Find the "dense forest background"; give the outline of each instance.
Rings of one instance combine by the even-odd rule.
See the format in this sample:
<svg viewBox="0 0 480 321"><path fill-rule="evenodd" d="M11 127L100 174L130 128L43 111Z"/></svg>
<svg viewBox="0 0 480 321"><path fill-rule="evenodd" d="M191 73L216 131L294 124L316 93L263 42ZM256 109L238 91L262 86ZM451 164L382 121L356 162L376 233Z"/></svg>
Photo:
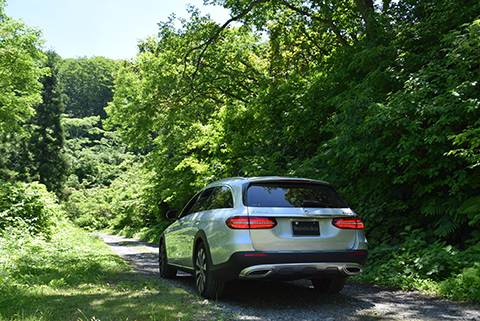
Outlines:
<svg viewBox="0 0 480 321"><path fill-rule="evenodd" d="M221 26L191 7L191 19L170 19L159 24L158 36L141 40L136 58L119 62L102 57L63 59L53 52L43 50L41 32L4 15L5 0L0 0L0 195L0 227L27 225L37 234L51 224L36 204L48 194L59 199L68 217L79 226L92 229L141 230L147 235L157 235L168 223L163 216L169 208L181 208L196 191L212 180L233 176L283 175L314 178L329 181L364 220L371 252L364 281L434 291L461 298L480 299L480 50L480 2L472 0L407 0L375 2L368 0L325 1L269 0L211 0L231 10L233 18Z"/></svg>

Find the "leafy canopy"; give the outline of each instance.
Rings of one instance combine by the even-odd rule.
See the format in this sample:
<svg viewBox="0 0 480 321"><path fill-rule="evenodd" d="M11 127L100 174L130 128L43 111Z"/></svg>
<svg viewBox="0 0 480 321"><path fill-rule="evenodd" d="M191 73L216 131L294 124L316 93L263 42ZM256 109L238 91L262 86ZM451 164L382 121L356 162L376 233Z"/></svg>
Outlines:
<svg viewBox="0 0 480 321"><path fill-rule="evenodd" d="M24 121L34 114L34 106L41 101L39 77L49 70L39 68L39 63L43 55L42 49L43 41L41 31L26 26L22 21L15 20L5 15L4 8L6 4L5 0L0 0L0 110L0 130L10 130L18 126L19 123Z"/></svg>

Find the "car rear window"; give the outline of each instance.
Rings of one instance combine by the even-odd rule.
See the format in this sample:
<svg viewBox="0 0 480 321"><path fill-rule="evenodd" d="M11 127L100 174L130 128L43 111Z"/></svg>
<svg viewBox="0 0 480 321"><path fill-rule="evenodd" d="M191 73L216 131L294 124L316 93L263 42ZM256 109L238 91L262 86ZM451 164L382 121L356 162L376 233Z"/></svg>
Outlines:
<svg viewBox="0 0 480 321"><path fill-rule="evenodd" d="M304 207L327 208L344 208L348 207L344 201L330 185L298 183L284 183L278 182L276 183L254 183L249 186L245 195L244 205L254 207Z"/></svg>

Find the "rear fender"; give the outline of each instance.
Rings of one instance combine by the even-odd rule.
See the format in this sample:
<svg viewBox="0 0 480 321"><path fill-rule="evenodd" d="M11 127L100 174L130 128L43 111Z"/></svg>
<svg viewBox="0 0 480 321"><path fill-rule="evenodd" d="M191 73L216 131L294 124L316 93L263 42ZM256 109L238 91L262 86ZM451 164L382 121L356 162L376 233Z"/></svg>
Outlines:
<svg viewBox="0 0 480 321"><path fill-rule="evenodd" d="M192 267L194 267L195 262L194 262L196 254L197 249L200 243L203 243L205 247L208 260L212 265L212 261L211 256L209 242L208 244L206 233L202 230L198 230L194 238L194 244L192 254Z"/></svg>

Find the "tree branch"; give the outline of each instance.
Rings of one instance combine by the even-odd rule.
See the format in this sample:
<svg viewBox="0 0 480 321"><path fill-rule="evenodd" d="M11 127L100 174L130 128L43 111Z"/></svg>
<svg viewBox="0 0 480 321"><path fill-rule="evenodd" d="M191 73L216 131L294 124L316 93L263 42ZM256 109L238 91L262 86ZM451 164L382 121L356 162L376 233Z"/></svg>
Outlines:
<svg viewBox="0 0 480 321"><path fill-rule="evenodd" d="M290 4L286 1L282 1L282 4L288 8L302 15L307 16L313 20L318 21L330 27L336 36L339 42L344 46L348 47L349 45L348 43L342 35L340 30L333 22L333 20L329 19L323 19L308 12L298 8Z"/></svg>
<svg viewBox="0 0 480 321"><path fill-rule="evenodd" d="M242 18L250 12L255 6L259 4L264 3L271 1L272 0L255 0L243 11L237 16L231 18L220 27L215 34L206 41L198 46L191 49L187 52L184 58L184 75L185 75L188 56L193 52L203 48L203 49L199 56L197 60L197 64L194 72L191 79L195 78L195 77L199 69L200 64L203 56L206 51L211 44L217 39L219 35L229 24Z"/></svg>

